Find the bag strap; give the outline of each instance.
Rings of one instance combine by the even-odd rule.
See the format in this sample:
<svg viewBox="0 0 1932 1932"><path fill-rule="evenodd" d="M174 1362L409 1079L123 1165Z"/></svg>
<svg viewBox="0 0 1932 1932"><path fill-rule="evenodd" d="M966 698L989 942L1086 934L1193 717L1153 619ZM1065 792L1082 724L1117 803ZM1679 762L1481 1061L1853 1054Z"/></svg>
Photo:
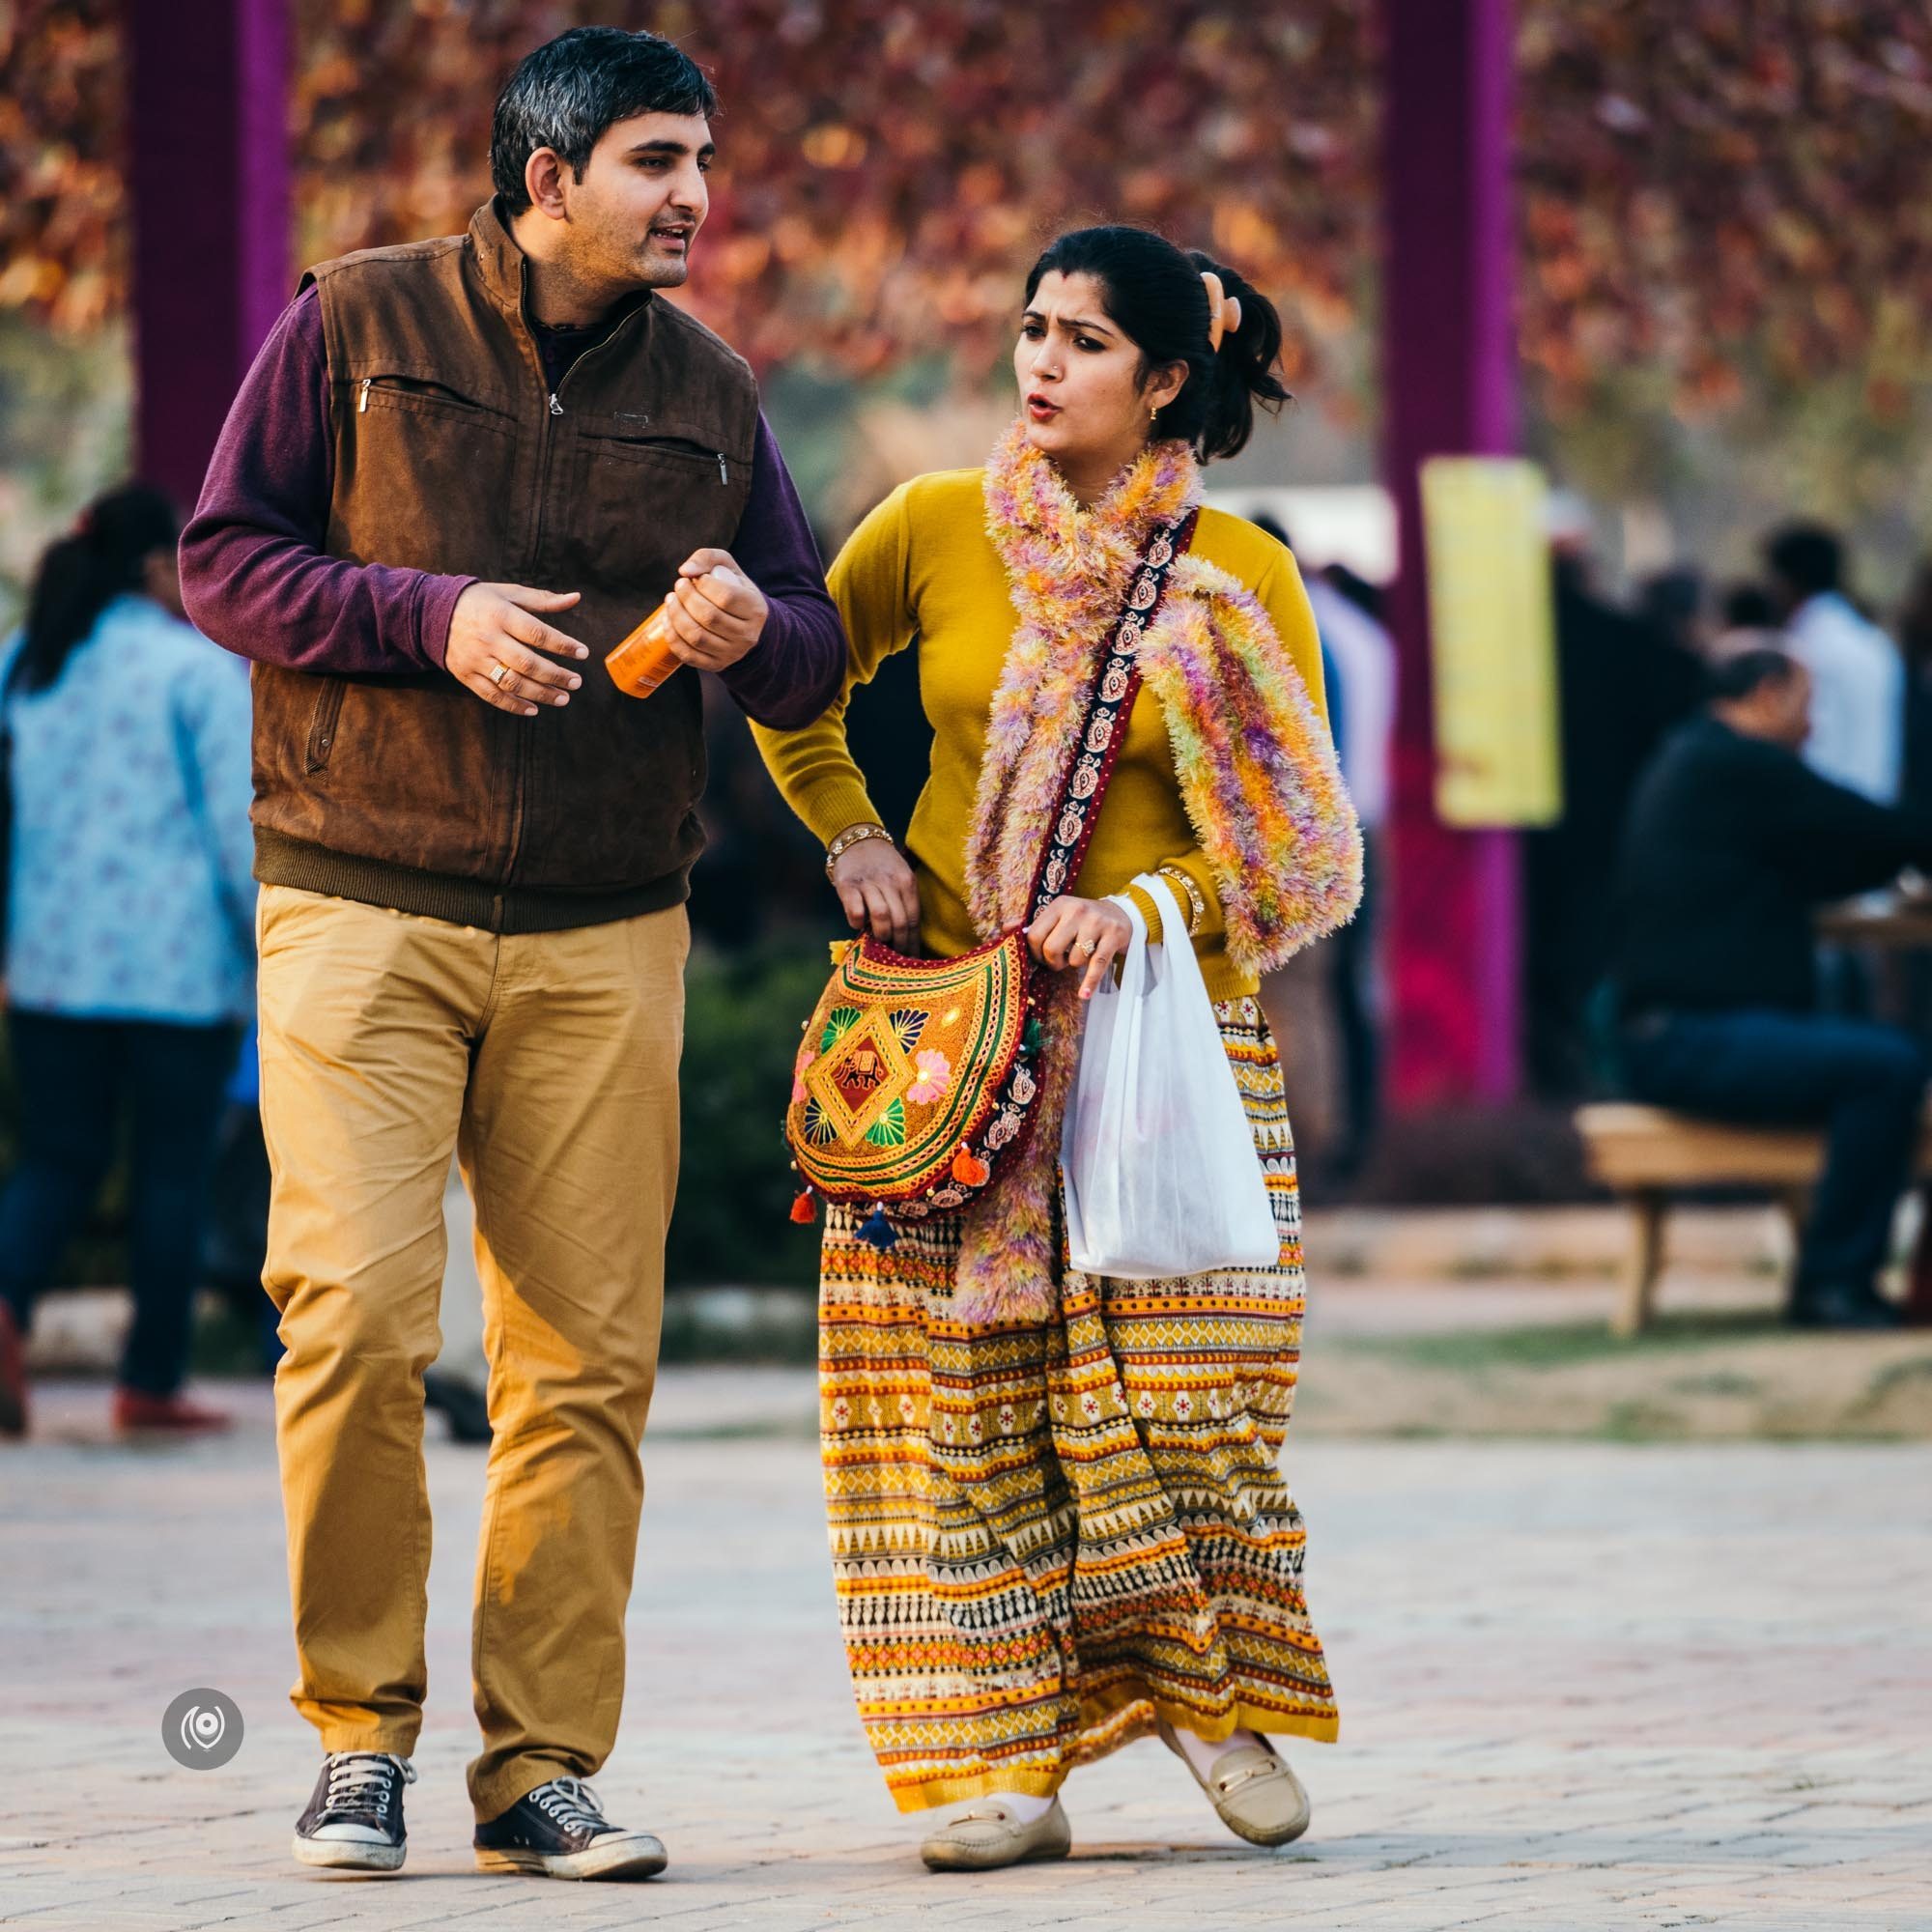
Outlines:
<svg viewBox="0 0 1932 1932"><path fill-rule="evenodd" d="M1141 685L1137 647L1159 611L1173 564L1189 550L1198 521L1198 509L1190 509L1179 520L1156 526L1144 545L1121 614L1111 634L1066 767L1031 895L1028 923L1077 879Z"/></svg>

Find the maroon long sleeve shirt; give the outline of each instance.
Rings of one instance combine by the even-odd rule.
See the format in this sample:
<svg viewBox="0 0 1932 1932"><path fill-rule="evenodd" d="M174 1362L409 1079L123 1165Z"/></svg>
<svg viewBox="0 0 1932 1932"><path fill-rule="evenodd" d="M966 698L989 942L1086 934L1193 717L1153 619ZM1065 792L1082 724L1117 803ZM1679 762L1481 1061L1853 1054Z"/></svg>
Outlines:
<svg viewBox="0 0 1932 1932"><path fill-rule="evenodd" d="M330 386L319 297L311 287L284 312L259 353L229 413L181 548L182 588L189 614L206 633L248 657L304 671L370 675L410 673L441 667L454 605L472 579L346 560L324 551L333 485ZM836 696L847 657L842 625L826 590L814 539L772 432L760 416L752 483L731 553L768 601L770 614L756 647L720 676L737 704L760 723L782 730L810 723ZM553 389L571 361L615 326L615 315L592 328L536 330Z"/></svg>

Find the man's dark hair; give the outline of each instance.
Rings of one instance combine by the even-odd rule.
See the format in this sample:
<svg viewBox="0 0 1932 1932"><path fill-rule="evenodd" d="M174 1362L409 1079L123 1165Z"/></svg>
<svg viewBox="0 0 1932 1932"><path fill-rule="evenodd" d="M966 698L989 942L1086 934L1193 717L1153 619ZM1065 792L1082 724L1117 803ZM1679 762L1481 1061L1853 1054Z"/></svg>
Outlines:
<svg viewBox="0 0 1932 1932"><path fill-rule="evenodd" d="M530 156L544 148L553 149L581 181L595 144L615 123L645 113L711 116L717 109L716 92L701 69L674 43L655 34L604 27L575 28L536 48L520 62L496 101L490 156L493 184L512 216L531 207L524 174Z"/></svg>
<svg viewBox="0 0 1932 1932"><path fill-rule="evenodd" d="M1772 596L1759 584L1746 582L1734 584L1725 593L1721 605L1724 627L1728 629L1773 629L1777 621L1776 606Z"/></svg>
<svg viewBox="0 0 1932 1932"><path fill-rule="evenodd" d="M1770 648L1751 648L1724 658L1709 670L1706 688L1708 699L1719 703L1747 699L1768 684L1781 684L1796 675L1799 668L1794 659L1782 651Z"/></svg>
<svg viewBox="0 0 1932 1932"><path fill-rule="evenodd" d="M1768 538L1763 549L1766 562L1776 575L1804 597L1838 589L1843 568L1843 546L1835 533L1819 523L1795 523L1781 526Z"/></svg>
<svg viewBox="0 0 1932 1932"><path fill-rule="evenodd" d="M1677 566L1652 573L1638 585L1637 611L1657 630L1675 639L1682 639L1694 625L1704 610L1707 589L1702 576L1695 568Z"/></svg>

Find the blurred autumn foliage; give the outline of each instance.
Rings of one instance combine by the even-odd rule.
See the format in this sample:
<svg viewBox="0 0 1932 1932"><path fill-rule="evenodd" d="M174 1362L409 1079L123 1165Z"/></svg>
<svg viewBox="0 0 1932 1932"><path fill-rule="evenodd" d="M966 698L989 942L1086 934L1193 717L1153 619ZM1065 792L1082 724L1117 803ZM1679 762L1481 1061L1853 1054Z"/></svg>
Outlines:
<svg viewBox="0 0 1932 1932"><path fill-rule="evenodd" d="M482 0L298 0L294 99L299 260L457 228L482 194L490 103L513 59L541 38L585 20L652 28L677 37L715 71L724 105L715 211L693 304L762 365L804 356L860 377L937 354L978 366L1006 333L1018 271L1040 237L1070 221L1107 216L1146 222L1228 256L1288 307L1292 379L1374 298L1378 156L1375 9L1359 0L669 0L660 5ZM1915 0L1521 0L1518 79L1521 352L1543 406L1560 417L1620 368L1662 370L1681 413L1721 412L1747 384L1856 375L1875 416L1903 412L1932 358L1932 10ZM84 331L116 315L126 297L125 196L116 166L124 76L115 0L15 0L0 13L0 303Z"/></svg>

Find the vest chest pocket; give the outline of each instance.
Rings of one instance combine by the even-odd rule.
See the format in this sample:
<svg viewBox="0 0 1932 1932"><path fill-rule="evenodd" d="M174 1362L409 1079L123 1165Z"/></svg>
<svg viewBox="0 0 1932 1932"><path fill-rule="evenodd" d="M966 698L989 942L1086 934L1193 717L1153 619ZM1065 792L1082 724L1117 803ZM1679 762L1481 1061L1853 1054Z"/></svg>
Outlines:
<svg viewBox="0 0 1932 1932"><path fill-rule="evenodd" d="M495 398L468 394L444 382L378 368L355 374L337 390L338 435L343 456L335 509L345 528L331 549L399 566L493 580L504 576L514 535L520 427L512 415L494 406Z"/></svg>
<svg viewBox="0 0 1932 1932"><path fill-rule="evenodd" d="M582 513L574 518L580 568L617 588L617 580L635 594L661 595L685 558L700 547L729 547L735 536L750 486L751 453L724 449L701 433L618 436L581 433L575 495Z"/></svg>
<svg viewBox="0 0 1932 1932"><path fill-rule="evenodd" d="M475 428L514 435L515 421L506 412L438 380L388 372L374 372L353 379L350 385L355 414L366 417L372 411L398 411L408 413L444 416L459 421L469 421Z"/></svg>

